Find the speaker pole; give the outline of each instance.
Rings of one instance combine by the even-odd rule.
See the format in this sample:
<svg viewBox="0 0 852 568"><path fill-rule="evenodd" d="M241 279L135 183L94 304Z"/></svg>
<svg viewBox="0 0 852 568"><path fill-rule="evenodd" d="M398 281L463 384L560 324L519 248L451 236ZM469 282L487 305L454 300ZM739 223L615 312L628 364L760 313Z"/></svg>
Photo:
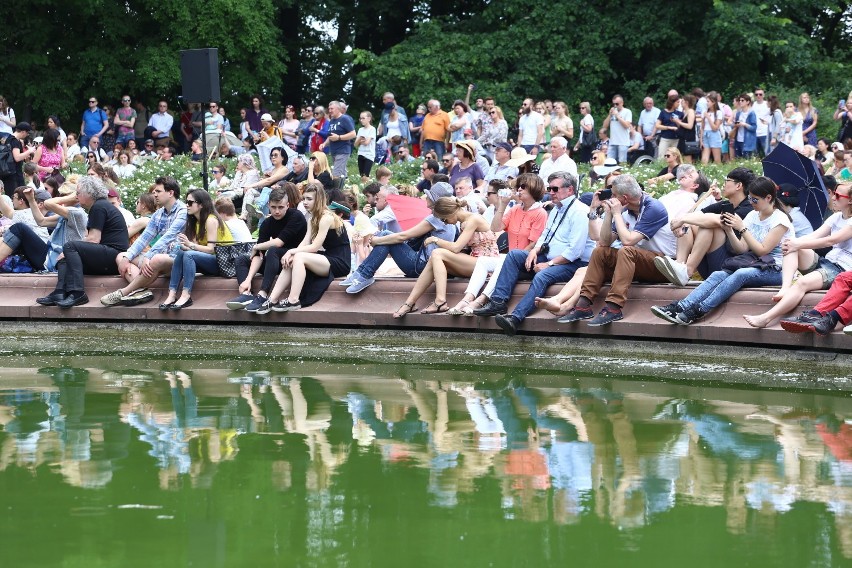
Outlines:
<svg viewBox="0 0 852 568"><path fill-rule="evenodd" d="M207 157L206 134L206 113L210 110L208 105L208 111L202 111L202 178L204 190L209 193L208 178L208 169L207 165L208 161Z"/></svg>

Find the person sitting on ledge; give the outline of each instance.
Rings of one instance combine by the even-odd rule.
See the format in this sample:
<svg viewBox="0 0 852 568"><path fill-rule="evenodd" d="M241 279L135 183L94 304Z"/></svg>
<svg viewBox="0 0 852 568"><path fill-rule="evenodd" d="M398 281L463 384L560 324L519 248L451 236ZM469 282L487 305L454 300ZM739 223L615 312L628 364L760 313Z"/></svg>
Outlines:
<svg viewBox="0 0 852 568"><path fill-rule="evenodd" d="M76 197L81 206L88 211L87 232L85 239L66 242L62 249L62 257L57 264L57 283L53 292L47 296L37 299L36 302L45 306L58 306L65 309L88 303L84 285L84 275L115 275L119 273L115 258L120 253L126 251L129 246L128 231L123 215L107 200L108 188L103 182L93 176L84 176L79 179L76 186Z"/></svg>
<svg viewBox="0 0 852 568"><path fill-rule="evenodd" d="M684 299L664 306L654 306L651 310L655 315L672 323L689 325L701 319L743 287L780 286L782 279L781 271L783 256L781 244L783 240L795 238L792 220L777 206L776 185L770 178L758 177L748 186L749 200L754 210L743 219L734 213L726 212L721 217L729 243L740 261L737 265L729 264L713 273ZM754 253L747 259L745 253Z"/></svg>
<svg viewBox="0 0 852 568"><path fill-rule="evenodd" d="M851 184L838 185L831 195L831 207L835 212L815 231L803 237L798 236L782 243L782 250L785 255L798 255L798 264L784 262L782 273L783 282L792 282L797 267L803 275L790 286L783 286L773 299L778 298L778 303L763 314L743 316L750 326L760 328L767 327L778 317L790 311L799 304L807 292L828 289L840 273L852 270L852 204L850 200ZM812 249L819 249L827 246L833 247L823 259ZM807 312L792 321L802 319L806 323L812 323Z"/></svg>
<svg viewBox="0 0 852 568"><path fill-rule="evenodd" d="M664 204L645 193L633 176L622 174L612 178L612 198L600 201L600 191L595 193L591 205L593 211L602 205L604 211L597 246L592 253L576 306L559 321L566 323L589 319L588 326L603 326L622 319L628 290L634 279L646 282L660 282L664 279L654 266L653 259L669 246L668 240L672 233L659 232L668 222L668 214ZM610 290L606 298L606 305L595 318L592 303L606 280L611 280Z"/></svg>
<svg viewBox="0 0 852 568"><path fill-rule="evenodd" d="M254 313L264 305L281 269L281 259L286 252L299 246L307 231L307 221L297 208L301 198L297 188L293 183L285 182L273 188L268 203L270 214L260 226L257 243L253 247L251 253L237 258L235 265L239 296L228 301L225 305L231 310L245 310ZM251 294L253 277L260 272L263 276L261 285L255 296Z"/></svg>
<svg viewBox="0 0 852 568"><path fill-rule="evenodd" d="M419 242L424 236L434 237L447 241L454 241L457 233L455 225L448 224L435 215L434 212L409 230L399 232L379 231L369 240L372 250L368 256L350 276L340 284L348 286L346 292L350 294L358 294L375 282L374 276L389 254L406 277L417 278L425 268L432 252L438 248L434 243L428 244ZM445 182L437 182L424 193L429 207L434 210L434 206L440 198L453 196L452 186Z"/></svg>
<svg viewBox="0 0 852 568"><path fill-rule="evenodd" d="M401 318L415 310L415 303L434 282L436 291L435 300L420 313L429 314L443 313L448 310L446 298L447 276L451 274L456 276L470 277L479 257L486 256L497 257L499 253L495 235L486 219L480 215L469 211L467 200L451 197L441 197L436 203L433 210L435 215L449 225L461 224L462 232L457 240L445 240L435 236L430 236L424 241L423 246L436 245L437 247L430 255L428 263L420 275L405 303L393 314L393 318ZM460 251L469 244L472 252L466 255Z"/></svg>
<svg viewBox="0 0 852 568"><path fill-rule="evenodd" d="M255 313L262 315L271 311L282 312L296 310L309 306L317 302L325 292L333 279L347 275L351 265L351 251L348 234L341 218L329 208L326 193L317 183L309 183L302 198L305 208L311 215L308 231L298 247L288 250L282 257L282 270L266 302ZM348 209L337 203L332 203L332 207ZM285 291L289 291L288 297L279 302Z"/></svg>
<svg viewBox="0 0 852 568"><path fill-rule="evenodd" d="M780 326L788 332L795 333L813 332L819 335L824 336L832 332L840 321L846 326L843 331L848 335L852 335L852 271L839 273L822 299L813 309L805 311L798 317L781 319Z"/></svg>
<svg viewBox="0 0 852 568"><path fill-rule="evenodd" d="M170 274L174 259L170 252L177 237L184 229L187 219L187 207L180 199L180 187L177 181L170 176L156 178L153 194L159 207L153 216L142 234L127 251L119 254L115 259L119 273L130 283L126 286L103 296L100 301L104 306L127 305L134 305L152 300L154 294L146 288L153 283L159 275ZM142 251L156 239L151 248L143 254Z"/></svg>
<svg viewBox="0 0 852 568"><path fill-rule="evenodd" d="M555 172L549 175L547 189L555 206L551 209L544 229L531 250L517 249L510 251L502 265L493 295L484 306L473 311L476 316L497 316L495 322L507 333L513 336L523 321L535 308L534 299L544 294L551 284L570 281L577 269L587 265L595 245L589 234L589 207L576 198L577 179L569 172ZM516 284L520 279L533 280L528 290L510 315L505 315L508 310L508 302Z"/></svg>

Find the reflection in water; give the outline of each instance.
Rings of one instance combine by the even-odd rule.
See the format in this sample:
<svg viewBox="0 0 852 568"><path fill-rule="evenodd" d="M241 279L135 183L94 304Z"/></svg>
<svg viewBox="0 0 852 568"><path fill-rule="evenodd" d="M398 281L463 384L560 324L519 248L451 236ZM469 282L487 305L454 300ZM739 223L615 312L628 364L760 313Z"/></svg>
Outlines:
<svg viewBox="0 0 852 568"><path fill-rule="evenodd" d="M809 551L831 564L852 556L852 425L843 403L827 411L804 396L785 395L786 404L761 404L740 395L733 400L684 397L684 386L674 395L615 388L602 382L591 386L564 379L561 386L531 386L521 379L481 382L344 377L293 377L259 371L227 375L208 371L119 372L56 367L39 369L39 386L0 389L0 479L13 470L27 470L37 477L59 474L67 487L107 488L125 475L144 487L153 481L161 491L182 493L187 487L214 491L241 484L304 496L288 503L293 525L288 539L304 543L304 554L336 554L345 539L357 540L370 520L369 502L395 494L410 509L403 514L430 516L429 510L466 510L471 522L495 526L494 511L506 522L575 526L593 517L621 531L650 527L665 516L693 506L722 508L728 535L783 533L779 515L820 504L824 513L816 513L804 530L822 531ZM142 453L153 458L154 466L138 458ZM382 484L379 490L366 488L366 482Z"/></svg>

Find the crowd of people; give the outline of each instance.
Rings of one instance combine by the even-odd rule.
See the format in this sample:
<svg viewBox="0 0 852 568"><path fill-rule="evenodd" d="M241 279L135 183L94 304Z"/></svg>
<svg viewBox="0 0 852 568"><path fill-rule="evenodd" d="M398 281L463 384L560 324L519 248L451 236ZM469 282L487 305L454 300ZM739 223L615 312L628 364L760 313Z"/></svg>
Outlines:
<svg viewBox="0 0 852 568"><path fill-rule="evenodd" d="M0 261L7 271L56 271L57 286L37 303L66 309L87 303L84 275L121 275L127 283L99 300L104 306L133 305L154 300L150 287L159 276L170 277L169 293L158 308L175 311L190 306L196 274L236 276L236 296L226 307L261 314L296 310L316 303L336 278L353 295L373 285L389 256L400 273L416 280L410 296L392 315L405 318L434 283L435 297L421 313L489 317L511 335L535 309L551 310L565 324L608 325L621 319L632 281L687 285L696 273L704 280L683 299L652 308L654 314L672 323L689 325L704 317L744 286L777 286L776 305L764 314L745 316L751 326L764 328L779 320L786 331L827 334L839 324L852 324L852 173L852 99L841 101L833 117L841 123L837 142L815 139L818 114L806 93L780 111L778 100L759 89L735 97L736 111L726 106L717 92L669 93L663 111L647 96L637 122L618 94L598 131L588 102L581 103L577 130L564 102L524 100L512 127L492 97L479 98L470 107L470 87L465 100L455 100L448 114L434 98L410 117L388 92L375 128L370 111L360 112L358 130L344 102L332 101L326 106L287 106L277 122L257 95L241 113L238 136L232 134L223 108L213 101L205 111L191 107L180 117L178 138L165 100L152 115L125 95L118 110L102 109L92 96L77 134L64 131L53 115L30 144L33 126L15 120L14 112L0 96L0 180L3 184ZM797 207L803 187L783 186L734 162L721 189L689 162L700 154L704 163L771 153L781 142L812 158L825 176L832 214L820 224L809 221ZM216 155L211 191L191 188L184 194L174 177L159 177L136 203L137 217L124 209L118 188L141 159L169 160L178 151ZM648 184L676 183L676 189L656 199L628 173L628 162L654 155L666 165ZM399 186L384 163L420 159L421 178L415 186ZM782 318L796 308L807 291L829 289L821 304L797 317ZM451 307L446 294L449 276L470 278L463 299ZM421 200L427 205L418 222L403 224L394 209ZM344 189L348 162L354 152L365 187ZM591 190L581 195L577 161L590 161ZM528 291L510 313L508 303L519 280L531 280ZM68 160L87 161L87 176L65 176ZM259 146L268 148L270 167L259 171L256 156ZM592 306L606 282L611 285L598 314ZM546 298L549 286L565 283L558 295ZM198 137L202 130L213 145L204 148ZM229 179L228 163L237 164Z"/></svg>

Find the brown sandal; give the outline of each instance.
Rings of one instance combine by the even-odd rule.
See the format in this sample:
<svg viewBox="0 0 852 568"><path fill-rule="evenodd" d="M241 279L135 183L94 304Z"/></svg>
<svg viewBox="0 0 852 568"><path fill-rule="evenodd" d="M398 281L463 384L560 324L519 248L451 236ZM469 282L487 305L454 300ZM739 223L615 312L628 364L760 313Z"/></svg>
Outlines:
<svg viewBox="0 0 852 568"><path fill-rule="evenodd" d="M393 319L399 319L412 312L416 310L415 304L404 303L393 315Z"/></svg>
<svg viewBox="0 0 852 568"><path fill-rule="evenodd" d="M445 301L439 304L434 300L429 306L420 312L422 314L433 314L442 313L448 311L447 301Z"/></svg>

